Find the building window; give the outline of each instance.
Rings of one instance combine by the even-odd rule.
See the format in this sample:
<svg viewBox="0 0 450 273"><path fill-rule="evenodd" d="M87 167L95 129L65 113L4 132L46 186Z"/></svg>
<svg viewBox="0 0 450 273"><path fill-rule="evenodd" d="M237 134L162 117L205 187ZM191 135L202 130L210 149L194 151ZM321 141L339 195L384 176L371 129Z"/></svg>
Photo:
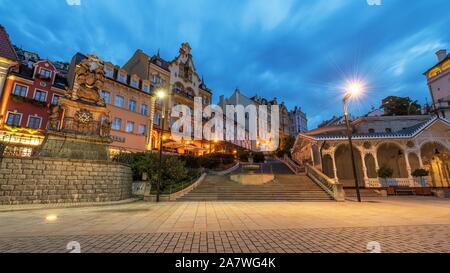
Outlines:
<svg viewBox="0 0 450 273"><path fill-rule="evenodd" d="M160 77L158 75L154 74L153 76L152 74L152 81L155 85L159 85L160 86L164 85L164 80Z"/></svg>
<svg viewBox="0 0 450 273"><path fill-rule="evenodd" d="M146 104L142 104L141 109L141 114L144 115L148 115L148 106Z"/></svg>
<svg viewBox="0 0 450 273"><path fill-rule="evenodd" d="M126 132L131 133L134 131L134 122L128 121L126 127Z"/></svg>
<svg viewBox="0 0 450 273"><path fill-rule="evenodd" d="M106 77L111 78L113 78L114 73L113 69L109 68L105 68L104 72Z"/></svg>
<svg viewBox="0 0 450 273"><path fill-rule="evenodd" d="M27 127L30 128L35 129L39 129L41 126L41 120L43 120L39 117L34 116L30 116L28 120L28 122Z"/></svg>
<svg viewBox="0 0 450 273"><path fill-rule="evenodd" d="M144 135L144 137L147 133L146 128L148 127L145 125L140 125L139 128L139 134Z"/></svg>
<svg viewBox="0 0 450 273"><path fill-rule="evenodd" d="M125 74L121 73L119 75L119 79L118 80L123 83L126 83L126 78Z"/></svg>
<svg viewBox="0 0 450 273"><path fill-rule="evenodd" d="M36 90L34 95L34 99L37 101L44 102L46 102L47 96L47 92L39 90Z"/></svg>
<svg viewBox="0 0 450 273"><path fill-rule="evenodd" d="M143 90L145 93L149 93L150 91L149 85L148 84L144 84L143 86Z"/></svg>
<svg viewBox="0 0 450 273"><path fill-rule="evenodd" d="M52 72L51 71L44 68L41 68L40 70L40 74L41 78L43 78L50 79L52 75Z"/></svg>
<svg viewBox="0 0 450 273"><path fill-rule="evenodd" d="M112 125L112 129L117 130L117 131L121 130L121 123L123 121L119 118L114 118Z"/></svg>
<svg viewBox="0 0 450 273"><path fill-rule="evenodd" d="M101 94L102 99L104 99L105 103L108 104L110 103L110 99L111 95L110 93L106 91L102 91Z"/></svg>
<svg viewBox="0 0 450 273"><path fill-rule="evenodd" d="M52 105L59 105L59 101L60 97L59 95L53 95L52 101Z"/></svg>
<svg viewBox="0 0 450 273"><path fill-rule="evenodd" d="M135 88L138 88L138 81L133 79L131 83L131 86Z"/></svg>
<svg viewBox="0 0 450 273"><path fill-rule="evenodd" d="M368 132L372 134L375 133L375 130L371 128L367 131L370 131Z"/></svg>
<svg viewBox="0 0 450 273"><path fill-rule="evenodd" d="M129 110L135 112L136 110L136 101L132 100L129 100L128 105Z"/></svg>
<svg viewBox="0 0 450 273"><path fill-rule="evenodd" d="M28 89L28 87L23 85L16 84L16 85L13 91L13 94L19 96L26 97Z"/></svg>
<svg viewBox="0 0 450 273"><path fill-rule="evenodd" d="M117 96L119 95L115 96L115 106L122 108L124 103L124 98L121 96Z"/></svg>
<svg viewBox="0 0 450 273"><path fill-rule="evenodd" d="M161 114L159 112L155 112L153 122L153 124L159 126L160 124L160 120Z"/></svg>
<svg viewBox="0 0 450 273"><path fill-rule="evenodd" d="M9 113L6 122L6 124L12 126L20 126L20 125L22 114L18 113Z"/></svg>

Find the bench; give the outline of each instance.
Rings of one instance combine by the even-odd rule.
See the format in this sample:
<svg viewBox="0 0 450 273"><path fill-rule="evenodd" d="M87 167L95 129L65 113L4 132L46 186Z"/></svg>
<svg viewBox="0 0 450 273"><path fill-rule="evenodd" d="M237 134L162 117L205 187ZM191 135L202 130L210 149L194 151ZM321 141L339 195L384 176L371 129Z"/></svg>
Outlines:
<svg viewBox="0 0 450 273"><path fill-rule="evenodd" d="M416 192L414 188L404 187L393 187L396 196L397 195L416 195Z"/></svg>

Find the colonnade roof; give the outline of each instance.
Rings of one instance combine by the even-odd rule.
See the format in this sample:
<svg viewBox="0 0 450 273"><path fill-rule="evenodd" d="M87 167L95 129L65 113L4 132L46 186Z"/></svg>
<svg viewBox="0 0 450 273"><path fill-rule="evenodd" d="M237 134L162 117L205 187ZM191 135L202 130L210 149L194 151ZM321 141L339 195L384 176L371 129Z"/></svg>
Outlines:
<svg viewBox="0 0 450 273"><path fill-rule="evenodd" d="M437 122L442 122L450 128L450 120L435 116L429 120L404 129L396 132L371 133L361 134L352 134L352 138L361 140L370 139L399 139L412 138L416 136ZM310 135L300 134L299 137L317 141L330 140L343 140L349 137L345 134L324 134Z"/></svg>

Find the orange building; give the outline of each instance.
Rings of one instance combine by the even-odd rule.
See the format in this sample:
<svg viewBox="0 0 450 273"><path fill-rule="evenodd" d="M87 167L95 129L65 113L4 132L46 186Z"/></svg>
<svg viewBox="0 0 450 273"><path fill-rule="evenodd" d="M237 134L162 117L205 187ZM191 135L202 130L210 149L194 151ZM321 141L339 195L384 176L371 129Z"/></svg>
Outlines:
<svg viewBox="0 0 450 273"><path fill-rule="evenodd" d="M110 146L110 154L113 155L122 152L143 152L151 149L151 138L154 98L151 91L150 81L144 80L136 74L130 75L123 69L108 62L102 61L106 78L101 95L105 102L110 113L111 129L111 134L112 142ZM68 75L69 85L73 84L76 65L91 56L78 53L72 59Z"/></svg>

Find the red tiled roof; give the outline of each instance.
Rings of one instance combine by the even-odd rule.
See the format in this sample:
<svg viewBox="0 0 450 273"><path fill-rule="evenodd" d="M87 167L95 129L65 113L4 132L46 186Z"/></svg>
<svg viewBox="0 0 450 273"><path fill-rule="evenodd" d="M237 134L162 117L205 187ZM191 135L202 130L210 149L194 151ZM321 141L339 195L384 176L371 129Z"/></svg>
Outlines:
<svg viewBox="0 0 450 273"><path fill-rule="evenodd" d="M0 57L2 57L13 61L17 61L18 59L15 51L10 41L9 36L6 31L4 27L0 24Z"/></svg>

